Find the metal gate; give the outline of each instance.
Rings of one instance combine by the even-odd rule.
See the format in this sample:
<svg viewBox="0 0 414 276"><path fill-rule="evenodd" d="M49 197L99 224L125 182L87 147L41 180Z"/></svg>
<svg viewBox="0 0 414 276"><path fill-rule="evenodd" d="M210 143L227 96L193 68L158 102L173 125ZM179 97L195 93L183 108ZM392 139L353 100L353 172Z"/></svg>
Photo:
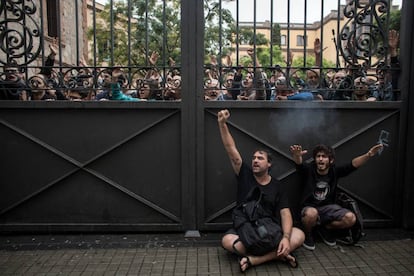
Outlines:
<svg viewBox="0 0 414 276"><path fill-rule="evenodd" d="M181 1L181 51L186 54L181 57L182 102L38 102L0 101L0 232L128 232L171 231L178 232L190 230L211 231L222 231L230 227L230 212L235 203L235 179L220 139L216 115L219 110L226 108L231 110L230 129L245 160L257 146L267 147L274 153L276 165L271 174L287 185L292 204L297 204L299 197L298 179L288 149L291 144L300 143L309 149L319 142L330 144L335 148L338 162L346 161L364 152L377 141L382 130L389 132L389 145L379 157L372 160L353 174L340 182L340 188L349 192L358 199L367 225L371 227L414 227L410 197L414 196L411 182L412 178L412 127L407 122L413 118L412 101L408 92L414 88L412 77L414 60L410 45L414 44L411 32L408 27L412 23L414 3L405 0L402 35L402 55L407 58L401 75L403 101L366 103L346 102L274 102L262 101L250 102L203 101L204 54L203 49L203 1Z"/></svg>
<svg viewBox="0 0 414 276"><path fill-rule="evenodd" d="M114 230L123 231L158 230L168 226L168 230L179 230L183 228L183 180L181 168L182 158L181 115L180 108L151 106L151 108L121 106L85 106L75 107L67 103L51 109L47 107L20 107L1 110L2 157L1 214L2 228L6 230L25 231L106 231Z"/></svg>

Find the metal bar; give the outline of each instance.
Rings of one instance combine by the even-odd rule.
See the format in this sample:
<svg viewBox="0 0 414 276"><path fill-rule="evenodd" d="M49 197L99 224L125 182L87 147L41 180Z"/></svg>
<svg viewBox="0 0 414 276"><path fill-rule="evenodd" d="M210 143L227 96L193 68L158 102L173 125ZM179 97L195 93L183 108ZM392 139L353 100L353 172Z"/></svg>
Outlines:
<svg viewBox="0 0 414 276"><path fill-rule="evenodd" d="M237 205L235 201L216 212L211 215L204 220L204 223L208 223L213 221L218 218L219 218L226 213L229 212Z"/></svg>
<svg viewBox="0 0 414 276"><path fill-rule="evenodd" d="M355 193L347 189L342 185L338 185L338 190L344 192L365 205L369 207L373 210L385 216L390 219L393 219L393 215L372 204Z"/></svg>
<svg viewBox="0 0 414 276"><path fill-rule="evenodd" d="M274 43L273 38L274 35L273 30L273 18L274 10L273 12L274 7L273 5L273 1L270 1L270 43L270 65L272 68L274 64L273 61L273 45Z"/></svg>
<svg viewBox="0 0 414 276"><path fill-rule="evenodd" d="M285 151L281 150L281 149L269 144L269 143L263 140L253 133L252 133L241 127L235 124L230 121L228 121L227 124L231 126L250 137L257 141L261 144L265 146L290 160L290 155L285 153ZM213 116L217 117L217 114L214 113L209 110L206 111Z"/></svg>
<svg viewBox="0 0 414 276"><path fill-rule="evenodd" d="M149 34L147 31L145 34L145 49L144 53L146 58L145 59L145 65L148 66L149 66L149 62L147 56L148 58L149 52ZM148 1L150 0L146 0L145 17L145 29L147 30L149 29L148 12Z"/></svg>
<svg viewBox="0 0 414 276"><path fill-rule="evenodd" d="M111 147L88 160L81 165L84 167L95 161L100 158L106 155L122 145L130 141L134 138L144 133L161 122L166 120L174 115L180 111L178 110L174 110L174 111L164 116L157 120L155 120L150 124L146 127L137 132L134 133L122 140L115 144Z"/></svg>
<svg viewBox="0 0 414 276"><path fill-rule="evenodd" d="M46 149L65 160L69 162L78 167L83 167L83 164L62 152L56 149L52 146L35 137L21 129L9 123L4 120L0 119L0 123L5 126L26 138Z"/></svg>
<svg viewBox="0 0 414 276"><path fill-rule="evenodd" d="M323 75L322 69L324 66L323 67L323 62L324 36L324 0L321 0L321 16L320 20L321 24L320 34L321 48L320 58L319 62L320 66L320 75L319 79L320 87L321 87L322 80L321 76Z"/></svg>
<svg viewBox="0 0 414 276"><path fill-rule="evenodd" d="M56 5L57 23L57 33L58 37L59 49L62 49L62 29L61 14L60 1L56 1ZM62 65L63 61L62 56L63 54L61 50L59 52L59 71L62 72Z"/></svg>
<svg viewBox="0 0 414 276"><path fill-rule="evenodd" d="M306 68L307 66L307 0L304 0L304 28L303 45L303 52L304 56L303 61L303 67Z"/></svg>
<svg viewBox="0 0 414 276"><path fill-rule="evenodd" d="M131 30L131 19L133 18L131 4L131 0L128 0L127 4L128 6L128 31L127 29L128 35L128 66L128 80L131 80L131 41L131 35L132 37ZM129 88L131 88L131 82L129 82Z"/></svg>
<svg viewBox="0 0 414 276"><path fill-rule="evenodd" d="M222 72L223 72L222 67L222 49L223 45L222 40L222 28L220 27L219 30L219 51L217 59L218 65L218 76L219 80L221 80L223 79ZM223 26L222 9L222 0L219 0L219 26Z"/></svg>
<svg viewBox="0 0 414 276"><path fill-rule="evenodd" d="M336 49L336 64L337 70L340 66L340 61L339 59L340 55L338 45L337 46L338 41L340 41L339 37L340 23L341 13L340 6L340 0L338 0L337 13L337 30L335 34L335 30L331 30L333 31L333 37ZM336 38L335 36L336 34Z"/></svg>
<svg viewBox="0 0 414 276"><path fill-rule="evenodd" d="M198 124L199 115L202 110L199 104L203 102L204 52L204 32L205 28L204 23L204 0L193 0L191 1L181 1L181 7L182 19L180 23L182 48L181 63L185 65L181 67L183 100L181 105L182 109L181 117L182 121L181 126L181 131L183 138L181 141L181 159L182 163L181 172L182 176L181 195L182 200L181 206L184 230L193 230L198 228L200 224L197 217L198 206L203 203L199 200L198 188L204 183L196 181L199 173L197 160L199 152L204 150L194 137L198 137L197 132L203 123Z"/></svg>
<svg viewBox="0 0 414 276"><path fill-rule="evenodd" d="M401 121L400 126L399 149L400 157L398 161L401 167L397 174L397 183L402 183L401 187L397 187L398 191L394 198L396 199L395 210L404 210L400 213L402 225L406 228L414 229L414 191L413 187L414 179L414 142L414 127L412 122L414 121L414 97L411 92L414 91L414 80L413 76L414 70L414 56L413 52L414 44L413 28L414 24L414 1L403 0L401 13L401 30L400 34L401 40L401 49L400 56L405 60L402 64L400 81L403 101Z"/></svg>
<svg viewBox="0 0 414 276"><path fill-rule="evenodd" d="M287 77L290 76L290 69L292 65L292 62L290 52L290 31L291 28L290 23L290 1L287 1L287 54L286 52L287 58L287 64L286 73Z"/></svg>
<svg viewBox="0 0 414 276"><path fill-rule="evenodd" d="M342 145L348 141L358 136L382 122L391 117L399 113L399 111L397 110L383 116L372 122L363 128L362 128L357 131L346 137L345 137L333 145L332 146L333 150L334 149Z"/></svg>
<svg viewBox="0 0 414 276"><path fill-rule="evenodd" d="M253 70L254 74L256 74L256 70L257 64L256 65L257 51L257 4L256 0L254 0L253 6L254 4L253 11L253 62ZM256 88L257 86L257 79L255 76L254 80L254 84Z"/></svg>
<svg viewBox="0 0 414 276"><path fill-rule="evenodd" d="M114 25L115 27L114 20L114 9L113 0L110 0L110 35L111 39L110 44L110 55L111 53L110 61L110 65L111 67L114 66L114 52L115 42L115 38Z"/></svg>
<svg viewBox="0 0 414 276"><path fill-rule="evenodd" d="M166 76L166 70L165 70L168 58L167 57L168 52L167 51L167 36L168 36L165 26L163 29L163 40L162 49L163 53L162 54L162 60L164 71L164 76ZM162 17L163 25L166 26L167 26L166 21L166 0L163 0L163 19ZM161 96L164 97L164 96L165 95ZM148 54L150 54L149 52Z"/></svg>
<svg viewBox="0 0 414 276"><path fill-rule="evenodd" d="M4 215L5 213L9 212L14 209L26 202L45 191L72 175L80 169L77 168L73 170L72 170L58 178L48 183L39 189L25 196L21 199L1 210L0 211L0 216Z"/></svg>
<svg viewBox="0 0 414 276"><path fill-rule="evenodd" d="M97 65L97 49L96 32L96 0L93 0L93 11L92 18L93 16L92 22L93 20L93 27L92 25L93 31L93 65L95 69ZM97 87L97 74L96 70L93 70L94 78L94 86Z"/></svg>
<svg viewBox="0 0 414 276"><path fill-rule="evenodd" d="M75 0L75 32L77 40L79 40L79 24L78 7L78 0ZM80 57L79 50L79 43L76 43L76 65L79 66ZM61 52L60 50L59 52Z"/></svg>
<svg viewBox="0 0 414 276"><path fill-rule="evenodd" d="M102 180L106 183L121 191L131 197L149 207L177 223L181 222L180 218L166 210L160 207L152 202L137 194L133 192L114 181L95 171L91 169L86 168L85 171L86 171L98 178Z"/></svg>
<svg viewBox="0 0 414 276"><path fill-rule="evenodd" d="M239 48L240 38L240 34L239 17L239 12L240 14L239 5L239 0L237 0L236 9L236 43L237 41L236 48L236 63L238 67L240 64Z"/></svg>
<svg viewBox="0 0 414 276"><path fill-rule="evenodd" d="M45 29L44 22L44 15L43 11L44 7L43 8L44 1L40 1L40 13L41 19L40 17L41 26L41 30L43 30ZM41 56L44 57L45 56L45 52L44 45L45 45L44 40L45 36L41 36L40 40L41 42ZM41 63L43 67L45 65L44 63L45 61L43 57ZM47 1L46 4L47 6ZM26 71L28 71L27 69Z"/></svg>

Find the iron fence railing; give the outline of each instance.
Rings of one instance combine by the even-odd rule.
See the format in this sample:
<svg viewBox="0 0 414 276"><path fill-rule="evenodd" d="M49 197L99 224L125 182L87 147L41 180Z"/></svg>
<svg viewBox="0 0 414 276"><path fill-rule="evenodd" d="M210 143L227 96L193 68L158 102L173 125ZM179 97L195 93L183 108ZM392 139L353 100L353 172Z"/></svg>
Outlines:
<svg viewBox="0 0 414 276"><path fill-rule="evenodd" d="M393 7L391 1L349 1L345 4L337 1L337 9L326 13L326 1L316 1L320 4L319 21L310 22L308 15L316 8L315 1L304 1L300 7L289 1L276 2L272 1L223 1L219 11L219 27L225 26L222 18L227 18L229 24L234 24L232 36L228 36L225 30L220 29L217 48L211 47L206 51L206 55L211 55L210 60L206 66L206 100L222 99L259 100L291 99L300 100L350 100L387 101L400 99L398 84L399 73L398 46L399 41L398 30L391 29L389 17L392 11L398 13L397 7ZM235 16L229 19L222 7L227 7ZM299 19L291 19L292 14L300 14L304 12ZM242 16L242 10L249 10L249 14ZM286 16L282 19L279 14L281 10ZM211 34L206 34L206 39L211 38Z"/></svg>
<svg viewBox="0 0 414 276"><path fill-rule="evenodd" d="M327 2L321 0L317 9L312 1L304 0L300 8L289 1L217 1L209 0L204 2L205 11L204 20L204 49L205 54L203 95L205 100L358 100L387 101L400 99L398 86L399 70L398 51L399 43L398 31L390 28L390 15L394 8L390 0L336 2L336 9L327 14ZM0 62L2 66L0 73L0 100L126 100L130 101L149 100L181 100L181 70L180 1L121 1L109 0L102 4L94 0L66 2L54 1L17 1L7 0L0 3L2 19L0 23ZM319 10L320 17L313 23L307 15L314 9ZM247 21L240 13L247 10L250 15ZM291 18L293 14L302 14L300 20ZM282 11L286 16L282 20L277 12Z"/></svg>

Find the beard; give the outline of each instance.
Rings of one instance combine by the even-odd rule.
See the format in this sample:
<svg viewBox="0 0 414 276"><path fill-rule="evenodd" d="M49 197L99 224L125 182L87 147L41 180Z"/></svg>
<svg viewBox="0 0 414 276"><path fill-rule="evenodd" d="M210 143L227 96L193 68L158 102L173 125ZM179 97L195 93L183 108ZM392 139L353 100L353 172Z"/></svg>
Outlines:
<svg viewBox="0 0 414 276"><path fill-rule="evenodd" d="M253 175L256 177L260 177L258 178L265 176L267 173L267 171L261 171L259 172L253 172Z"/></svg>
<svg viewBox="0 0 414 276"><path fill-rule="evenodd" d="M262 176L266 174L267 173L267 169L264 169L258 166L252 166L252 170L254 175L258 176Z"/></svg>
<svg viewBox="0 0 414 276"><path fill-rule="evenodd" d="M321 163L317 163L316 165L318 173L319 172L326 172L329 168L329 163L319 162Z"/></svg>

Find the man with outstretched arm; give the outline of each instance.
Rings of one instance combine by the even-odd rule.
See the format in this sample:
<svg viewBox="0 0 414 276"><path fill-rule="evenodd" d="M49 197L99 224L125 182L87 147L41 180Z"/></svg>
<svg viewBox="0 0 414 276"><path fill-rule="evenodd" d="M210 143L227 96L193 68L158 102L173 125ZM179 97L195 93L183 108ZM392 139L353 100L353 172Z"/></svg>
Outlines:
<svg viewBox="0 0 414 276"><path fill-rule="evenodd" d="M303 163L302 156L306 154L308 150L303 150L301 145L292 145L290 149L293 159L296 164L297 170L302 180L303 189L303 196L301 202L301 220L305 236L304 247L309 250L315 250L315 243L312 234L314 227L317 227L318 232L325 244L332 246L336 246L336 240L333 229L346 229L352 227L356 221L356 217L354 213L347 209L343 208L335 203L338 179L348 175L364 164L372 157L384 148L382 144L378 144L370 148L368 152L356 157L350 162L344 165L336 166L334 162L335 158L334 150L330 147L325 145L317 145L313 150L313 161L309 164Z"/></svg>
<svg viewBox="0 0 414 276"><path fill-rule="evenodd" d="M251 166L244 162L236 146L234 139L230 133L226 122L230 116L229 110L222 110L218 112L218 124L223 144L228 155L233 169L236 175L238 183L237 202L242 202L252 188L257 186L264 194L264 199L271 211L279 222L283 231L283 237L279 243L278 247L262 256L254 256L245 251L247 251L242 242L238 241L239 237L237 233L236 229L232 228L225 233L222 239L222 246L227 250L234 253L239 253L243 256L240 260L240 270L245 272L250 266L258 265L271 260L280 260L285 262L292 267L297 267L297 260L292 251L301 246L304 240L304 233L298 228L292 227L293 222L290 210L288 207L287 196L280 182L273 178L269 173L272 163L271 157L270 153L265 150L258 150L254 152L252 157Z"/></svg>

